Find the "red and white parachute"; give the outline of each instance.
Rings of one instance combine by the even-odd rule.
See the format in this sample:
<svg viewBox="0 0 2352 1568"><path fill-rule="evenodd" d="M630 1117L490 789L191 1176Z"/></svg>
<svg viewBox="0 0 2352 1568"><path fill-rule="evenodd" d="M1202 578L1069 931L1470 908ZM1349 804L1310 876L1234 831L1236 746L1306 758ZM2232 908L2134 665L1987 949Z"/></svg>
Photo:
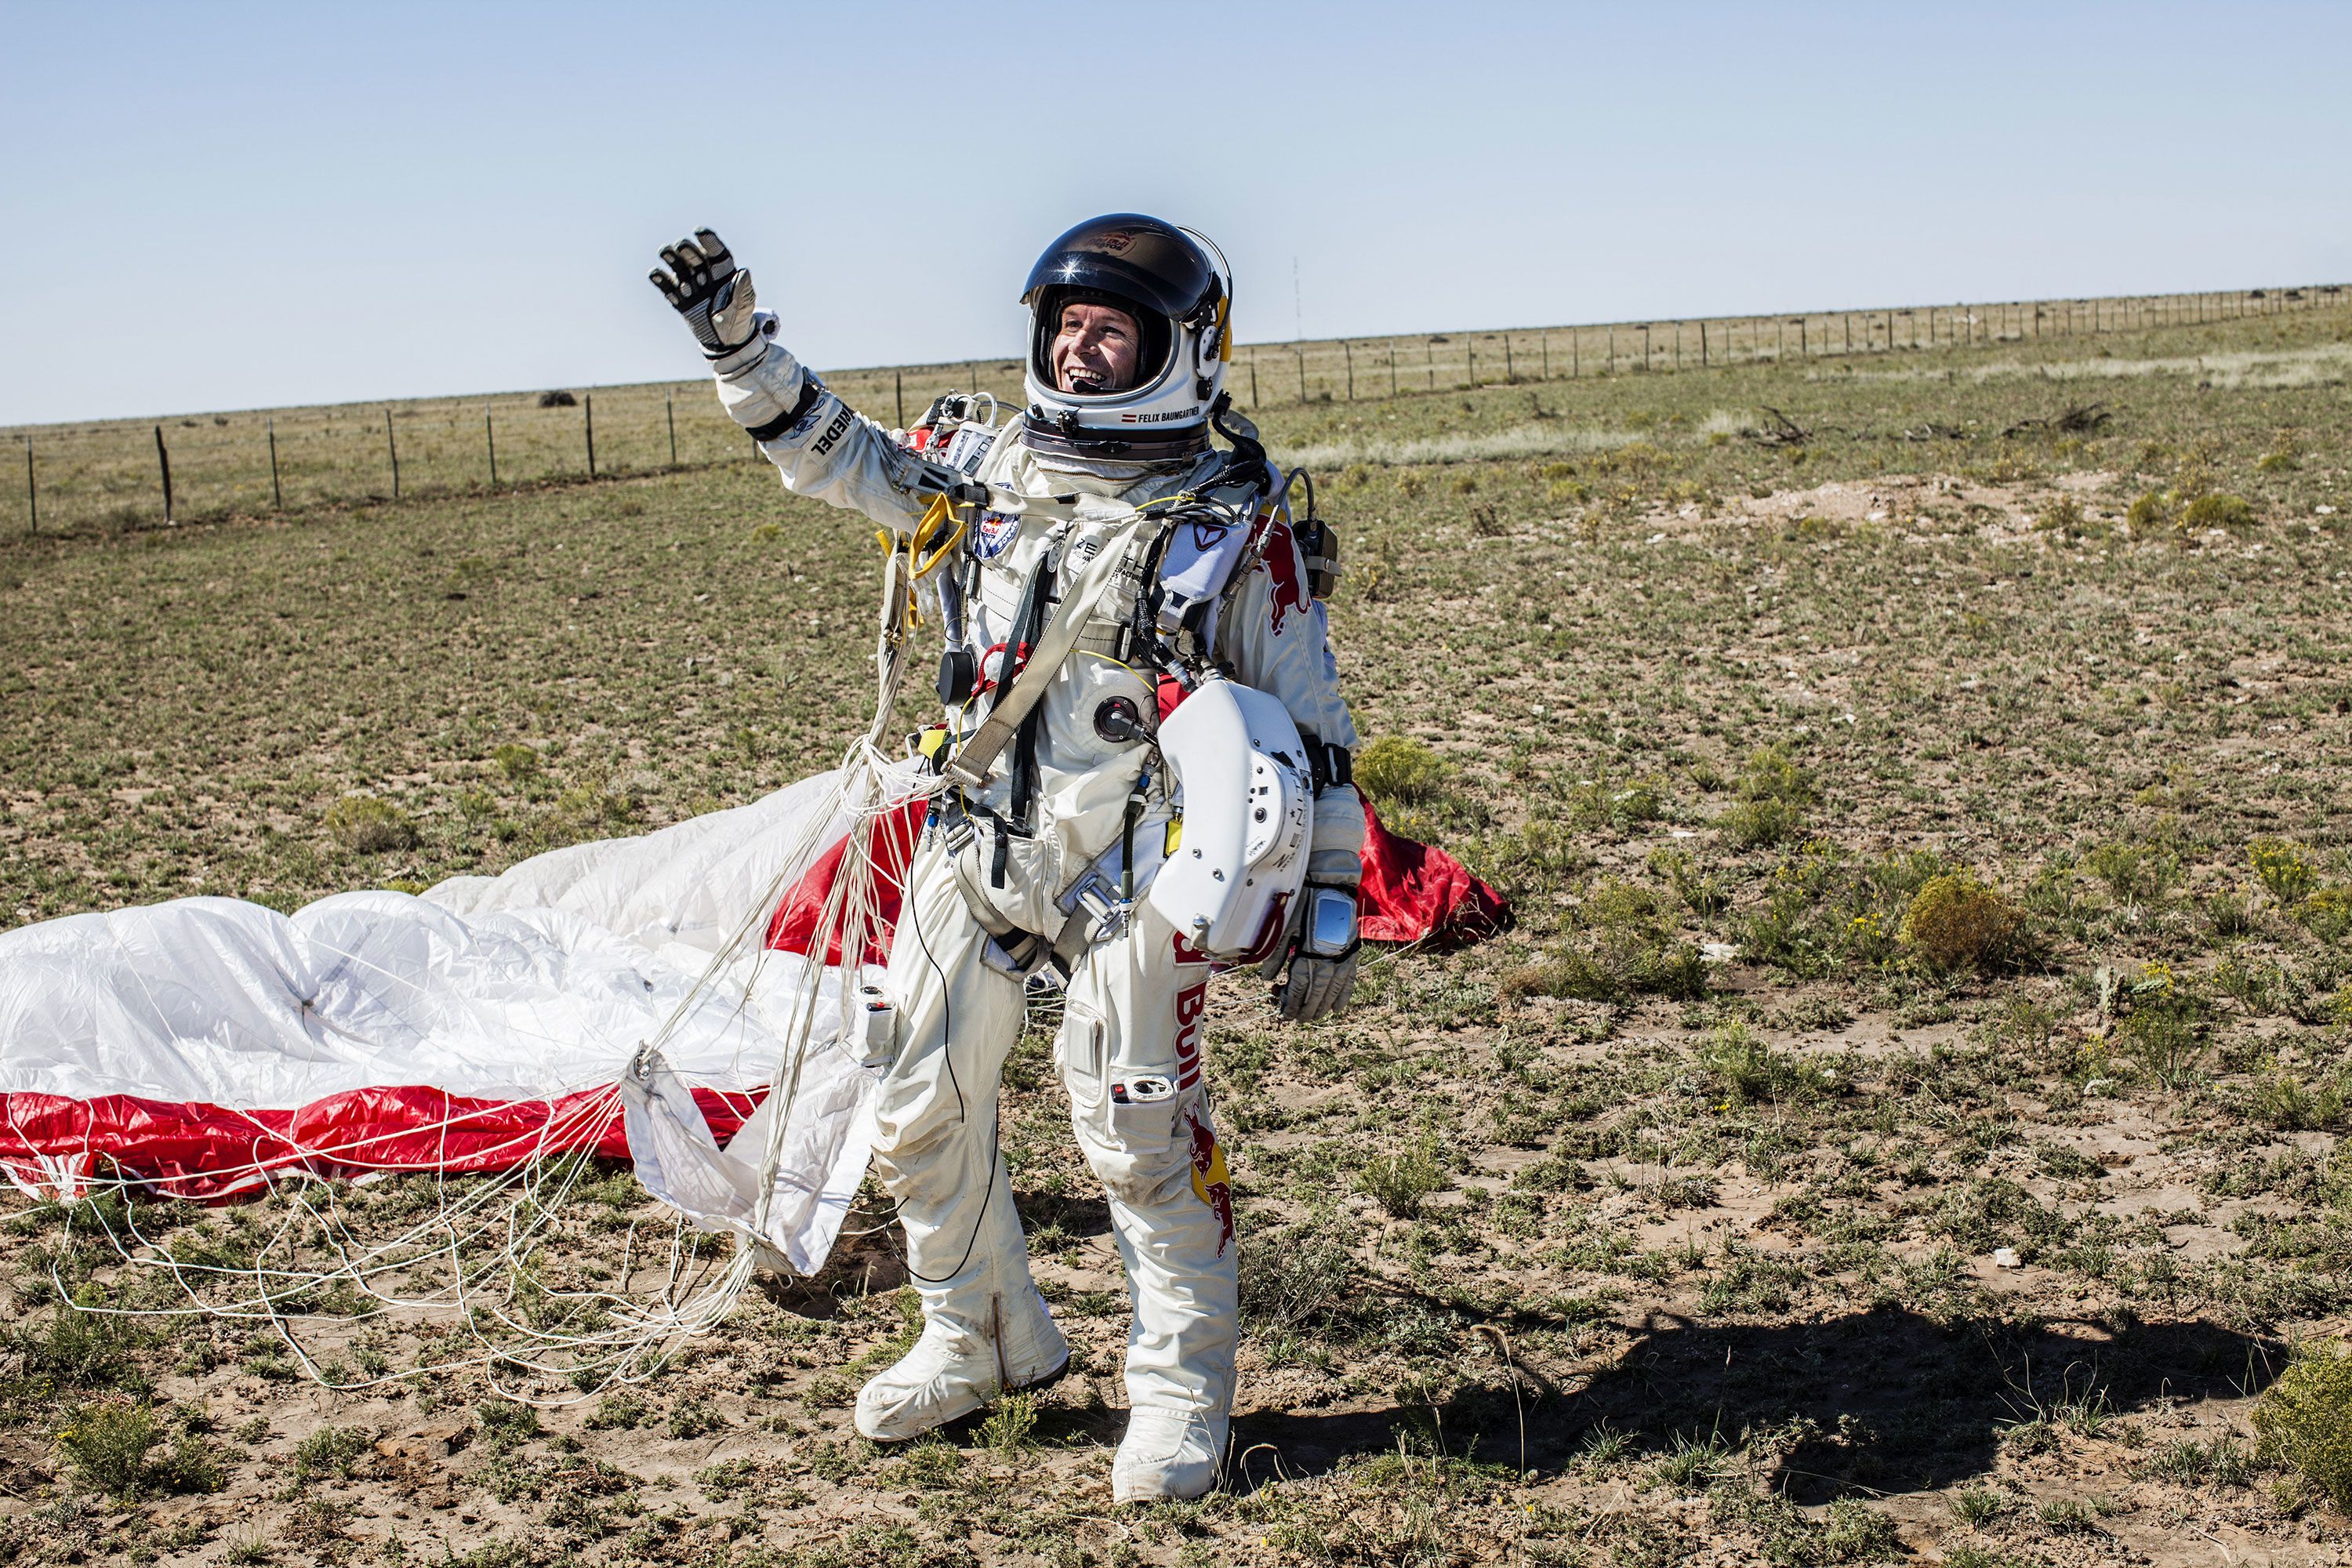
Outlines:
<svg viewBox="0 0 2352 1568"><path fill-rule="evenodd" d="M457 877L415 897L385 890L337 894L286 916L258 904L208 898L58 920L0 933L0 1170L25 1191L54 1194L125 1177L167 1195L205 1199L234 1194L285 1176L502 1170L561 1150L637 1157L647 1187L698 1219L749 1213L696 1178L756 1115L796 1037L805 1038L763 1238L805 1273L823 1263L864 1171L872 1076L840 1029L842 1002L879 973L898 910L899 880L928 805L916 769L883 769L887 794L856 837L866 964L845 976L836 900L854 845L838 773L817 774L757 802L643 836L557 849L494 878ZM1385 833L1374 822L1366 852L1364 935L1384 942L1484 933L1502 911L1496 896L1442 853ZM630 1068L646 1042L659 1043L658 1071Z"/></svg>

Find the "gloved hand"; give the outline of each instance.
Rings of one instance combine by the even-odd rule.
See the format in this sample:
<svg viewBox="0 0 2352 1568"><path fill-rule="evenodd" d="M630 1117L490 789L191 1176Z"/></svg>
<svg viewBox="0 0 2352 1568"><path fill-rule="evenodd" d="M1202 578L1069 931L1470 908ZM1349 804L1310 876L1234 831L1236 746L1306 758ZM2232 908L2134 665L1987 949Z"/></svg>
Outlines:
<svg viewBox="0 0 2352 1568"><path fill-rule="evenodd" d="M1342 1011L1349 1001L1357 971L1360 948L1356 888L1344 885L1309 882L1301 889L1299 920L1290 938L1263 967L1262 977L1279 980L1271 998L1284 1019L1312 1023Z"/></svg>
<svg viewBox="0 0 2352 1568"><path fill-rule="evenodd" d="M647 277L686 321L709 359L719 361L747 346L760 337L751 275L738 267L725 245L712 230L700 227L691 239L682 239L658 252L668 269L652 268Z"/></svg>

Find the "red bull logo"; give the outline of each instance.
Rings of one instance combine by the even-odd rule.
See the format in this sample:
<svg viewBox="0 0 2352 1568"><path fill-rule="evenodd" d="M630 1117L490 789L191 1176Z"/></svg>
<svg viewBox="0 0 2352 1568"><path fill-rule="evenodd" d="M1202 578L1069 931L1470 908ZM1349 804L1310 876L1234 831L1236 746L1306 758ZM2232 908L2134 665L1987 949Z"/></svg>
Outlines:
<svg viewBox="0 0 2352 1568"><path fill-rule="evenodd" d="M1303 568L1288 522L1277 513L1268 522L1263 558L1272 584L1270 608L1272 633L1280 636L1286 616L1292 610L1305 616L1312 602L1305 585Z"/></svg>
<svg viewBox="0 0 2352 1568"><path fill-rule="evenodd" d="M1220 1228L1218 1257L1222 1257L1234 1238L1234 1226L1230 1179L1223 1152L1211 1126L1202 1121L1197 1106L1185 1111L1192 1164L1192 1185L1196 1195L1216 1215Z"/></svg>

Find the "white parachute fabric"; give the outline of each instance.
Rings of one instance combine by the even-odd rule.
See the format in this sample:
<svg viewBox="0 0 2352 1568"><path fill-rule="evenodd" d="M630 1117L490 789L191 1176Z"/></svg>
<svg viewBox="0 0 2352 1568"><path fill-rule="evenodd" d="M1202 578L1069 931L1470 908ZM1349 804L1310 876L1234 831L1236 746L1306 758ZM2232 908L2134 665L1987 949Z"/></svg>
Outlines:
<svg viewBox="0 0 2352 1568"><path fill-rule="evenodd" d="M737 1231L812 1273L824 1260L862 1176L871 1130L872 1074L841 1028L842 1001L870 977L762 949L761 936L784 884L851 829L839 772L807 778L750 805L698 817L642 837L574 846L533 858L496 878L454 878L416 897L382 890L335 895L287 915L257 904L211 898L58 920L0 933L0 1089L15 1122L27 1096L91 1103L114 1095L252 1115L255 1136L296 1145L267 1162L226 1145L205 1175L206 1195L261 1183L289 1168L418 1168L414 1142L348 1136L349 1118L284 1116L361 1091L424 1088L468 1100L583 1104L574 1116L626 1117L629 1146L646 1188L706 1228ZM110 1153L100 1131L76 1154L9 1152L7 1173L26 1189L78 1192ZM767 1095L725 1155L691 1089L761 1095L787 1066L796 1078L790 1096ZM655 1040L665 1092L652 1094L630 1065ZM530 1158L555 1118L517 1127L511 1160ZM892 768L878 793L903 797L914 781ZM765 1178L759 1173L772 1143L780 1158Z"/></svg>

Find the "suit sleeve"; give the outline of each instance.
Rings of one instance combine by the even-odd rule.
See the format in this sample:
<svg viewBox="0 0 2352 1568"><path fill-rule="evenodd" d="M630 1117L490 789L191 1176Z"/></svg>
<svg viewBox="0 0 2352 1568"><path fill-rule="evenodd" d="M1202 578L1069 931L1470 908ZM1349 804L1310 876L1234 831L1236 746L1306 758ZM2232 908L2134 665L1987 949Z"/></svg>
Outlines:
<svg viewBox="0 0 2352 1568"><path fill-rule="evenodd" d="M1359 739L1349 710L1339 692L1336 661L1329 644L1326 606L1307 595L1306 570L1287 526L1276 521L1260 560L1224 606L1215 633L1220 652L1241 681L1274 695L1286 708L1302 735L1351 752ZM1307 874L1315 880L1356 883L1366 829L1361 800L1352 784L1333 784L1318 793Z"/></svg>
<svg viewBox="0 0 2352 1568"><path fill-rule="evenodd" d="M880 426L852 410L774 338L774 320L761 313L761 337L714 366L719 399L732 418L752 435L763 455L777 467L788 491L858 511L893 531L909 532L935 496L956 489L965 476L900 447Z"/></svg>

